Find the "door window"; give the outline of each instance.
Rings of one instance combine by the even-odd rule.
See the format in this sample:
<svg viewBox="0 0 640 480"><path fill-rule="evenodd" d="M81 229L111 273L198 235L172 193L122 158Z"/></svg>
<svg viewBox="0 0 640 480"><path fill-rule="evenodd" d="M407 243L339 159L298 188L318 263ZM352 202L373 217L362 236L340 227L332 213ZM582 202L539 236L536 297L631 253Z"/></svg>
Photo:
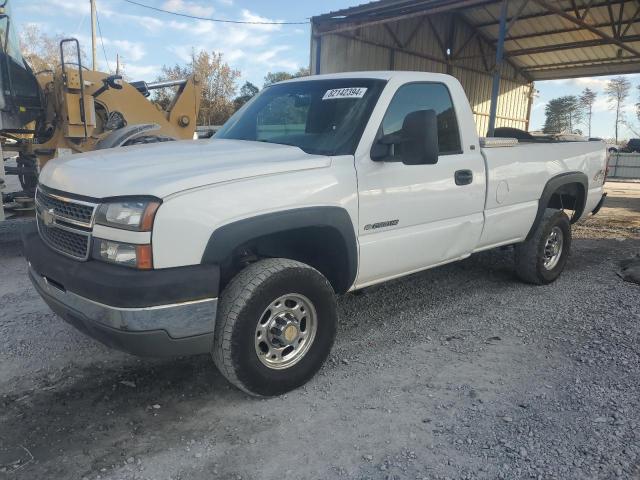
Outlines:
<svg viewBox="0 0 640 480"><path fill-rule="evenodd" d="M437 83L412 83L400 87L394 96L388 108L382 123L382 133L385 135L398 132L401 130L405 116L412 112L422 110L434 110L437 114L439 154L442 155L462 153L458 124L450 94L447 87L443 84ZM401 155L400 149L395 149L395 156Z"/></svg>

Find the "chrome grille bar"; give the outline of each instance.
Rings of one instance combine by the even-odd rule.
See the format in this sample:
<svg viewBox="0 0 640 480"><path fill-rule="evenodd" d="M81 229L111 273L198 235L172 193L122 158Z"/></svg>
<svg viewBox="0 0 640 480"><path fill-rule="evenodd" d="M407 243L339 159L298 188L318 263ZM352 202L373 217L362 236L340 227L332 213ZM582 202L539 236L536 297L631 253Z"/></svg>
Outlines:
<svg viewBox="0 0 640 480"><path fill-rule="evenodd" d="M36 209L37 225L40 237L52 249L62 254L75 259L84 261L89 259L91 243L91 233L98 204L54 194L38 187L36 194Z"/></svg>

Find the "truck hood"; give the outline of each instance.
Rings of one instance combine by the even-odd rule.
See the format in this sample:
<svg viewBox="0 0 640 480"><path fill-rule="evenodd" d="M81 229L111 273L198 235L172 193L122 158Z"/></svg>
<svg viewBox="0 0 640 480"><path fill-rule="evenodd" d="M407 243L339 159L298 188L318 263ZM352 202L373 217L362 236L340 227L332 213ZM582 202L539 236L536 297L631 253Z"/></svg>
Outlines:
<svg viewBox="0 0 640 480"><path fill-rule="evenodd" d="M260 176L325 167L330 165L331 157L308 154L297 147L251 141L210 139L168 142L111 149L57 158L48 162L42 170L39 179L41 184L60 191L96 198L131 195L150 195L162 198L178 192L207 185Z"/></svg>

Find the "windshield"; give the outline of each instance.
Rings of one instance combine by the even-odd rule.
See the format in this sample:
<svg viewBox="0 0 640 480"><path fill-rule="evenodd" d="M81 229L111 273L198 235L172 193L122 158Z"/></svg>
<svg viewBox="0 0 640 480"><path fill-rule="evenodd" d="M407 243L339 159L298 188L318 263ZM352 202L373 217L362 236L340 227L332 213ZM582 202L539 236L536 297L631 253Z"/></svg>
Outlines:
<svg viewBox="0 0 640 480"><path fill-rule="evenodd" d="M333 79L331 80L311 80L278 84L265 88L262 92L230 118L214 138L258 141L296 146L308 153L327 155L353 154L371 112L380 93L386 82L382 80L362 79Z"/></svg>
<svg viewBox="0 0 640 480"><path fill-rule="evenodd" d="M39 87L36 79L30 68L26 65L21 52L19 43L12 20L10 6L0 0L0 5L4 4L4 12L0 17L0 58L1 84L2 92L5 96L14 97L18 97L19 102L26 103L23 107L32 107L39 103Z"/></svg>

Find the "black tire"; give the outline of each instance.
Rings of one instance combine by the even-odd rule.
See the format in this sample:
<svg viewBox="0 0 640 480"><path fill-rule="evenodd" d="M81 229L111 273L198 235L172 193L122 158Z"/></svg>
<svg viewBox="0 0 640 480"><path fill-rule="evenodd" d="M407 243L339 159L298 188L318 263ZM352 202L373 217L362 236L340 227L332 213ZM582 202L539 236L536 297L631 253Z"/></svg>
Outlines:
<svg viewBox="0 0 640 480"><path fill-rule="evenodd" d="M571 241L571 226L569 218L563 211L554 209L546 209L540 222L530 239L515 246L515 267L517 276L524 282L539 285L548 284L556 280L563 271L570 253ZM545 248L547 244L547 240L556 226L562 233L562 249L558 260L552 268L545 267Z"/></svg>
<svg viewBox="0 0 640 480"><path fill-rule="evenodd" d="M175 141L175 139L171 137L164 136L158 135L147 135L145 136L138 136L126 141L122 146L126 146L157 143L172 141Z"/></svg>
<svg viewBox="0 0 640 480"><path fill-rule="evenodd" d="M334 291L325 277L312 267L293 260L274 258L259 261L248 266L233 279L220 295L212 355L217 368L230 382L242 390L254 396L273 396L283 394L304 384L315 375L326 359L334 341L337 324L337 311ZM317 315L315 335L304 355L294 364L286 368L278 370L268 367L259 359L256 349L256 328L267 307L279 297L292 293L302 295L311 302Z"/></svg>

